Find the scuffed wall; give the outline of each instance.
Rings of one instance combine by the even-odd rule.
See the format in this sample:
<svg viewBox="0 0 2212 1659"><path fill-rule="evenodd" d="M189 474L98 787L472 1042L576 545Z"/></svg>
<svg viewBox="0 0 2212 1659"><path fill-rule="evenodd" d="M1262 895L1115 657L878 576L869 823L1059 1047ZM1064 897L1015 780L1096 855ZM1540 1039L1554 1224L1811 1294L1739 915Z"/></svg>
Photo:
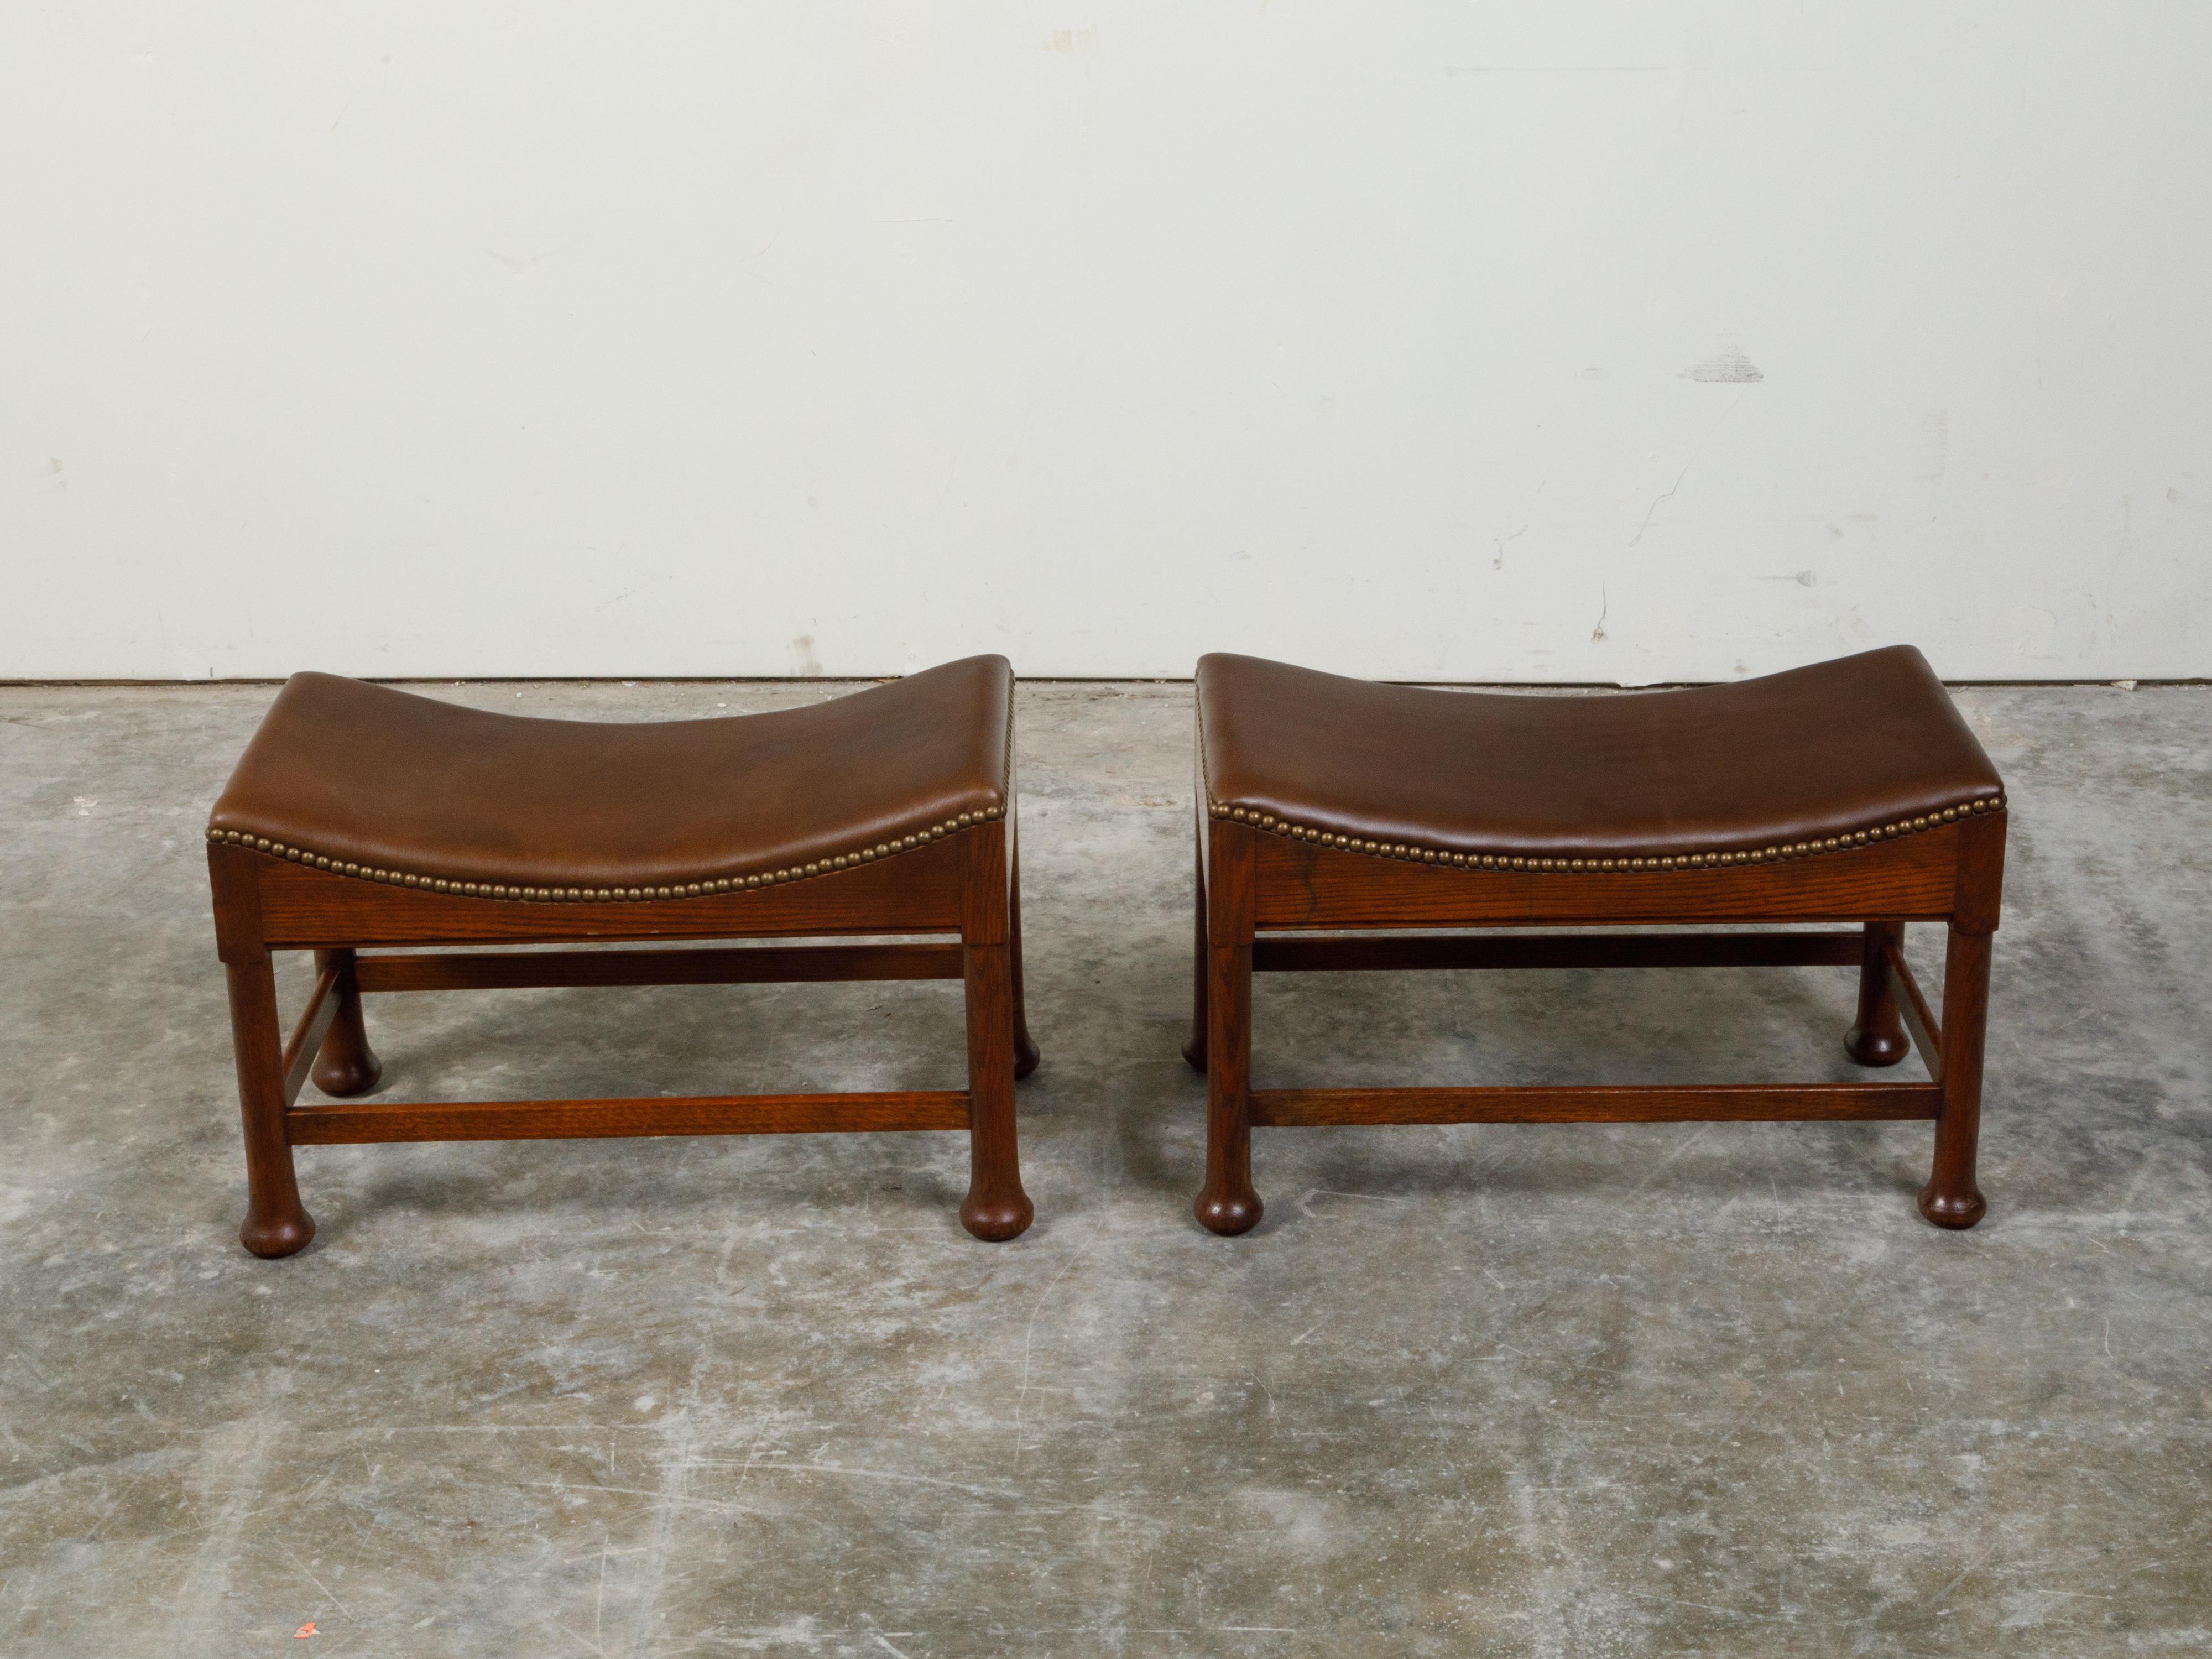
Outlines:
<svg viewBox="0 0 2212 1659"><path fill-rule="evenodd" d="M1345 4L89 4L0 9L0 676L264 677L310 665L366 675L875 675L991 650L1031 674L1184 675L1200 650L1236 647L1394 678L1613 682L1726 678L1907 639L1952 678L2145 678L2212 674L2212 216L2204 211L2212 9L2169 5Z"/></svg>

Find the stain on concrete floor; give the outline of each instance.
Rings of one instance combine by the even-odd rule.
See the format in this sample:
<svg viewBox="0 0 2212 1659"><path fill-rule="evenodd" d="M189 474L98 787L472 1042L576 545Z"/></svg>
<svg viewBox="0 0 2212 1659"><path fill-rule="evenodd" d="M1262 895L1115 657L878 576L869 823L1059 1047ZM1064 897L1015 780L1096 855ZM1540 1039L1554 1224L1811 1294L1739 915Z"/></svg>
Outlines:
<svg viewBox="0 0 2212 1659"><path fill-rule="evenodd" d="M1044 684L1020 694L1021 817L1032 1018L1046 1063L1020 1094L1032 1231L996 1248L962 1233L963 1139L920 1135L306 1149L299 1164L320 1237L303 1256L264 1264L234 1243L243 1192L222 975L211 947L200 827L270 689L0 689L0 1650L13 1655L1191 1655L2167 1654L2212 1650L2212 1115L2207 1096L2212 690L2002 688L1960 694L2014 800L2007 920L1996 951L1979 1231L1939 1234L1912 1212L1930 1145L1926 1126L1533 1126L1261 1132L1255 1164L1268 1218L1238 1241L1196 1228L1203 1086L1176 1058L1189 994L1188 688ZM1846 1078L1848 970L1742 970L1263 979L1257 997L1261 1081ZM921 985L507 992L371 1001L392 1097L955 1085L961 1073L957 987ZM841 687L653 684L436 687L435 695L516 712L653 719L788 706ZM1914 957L1933 985L1940 939L1915 928Z"/></svg>

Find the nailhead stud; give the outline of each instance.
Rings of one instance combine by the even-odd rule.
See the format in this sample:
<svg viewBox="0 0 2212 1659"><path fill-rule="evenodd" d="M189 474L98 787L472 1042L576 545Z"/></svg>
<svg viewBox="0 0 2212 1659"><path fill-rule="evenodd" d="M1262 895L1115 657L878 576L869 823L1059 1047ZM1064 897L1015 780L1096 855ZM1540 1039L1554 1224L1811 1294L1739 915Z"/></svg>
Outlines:
<svg viewBox="0 0 2212 1659"><path fill-rule="evenodd" d="M1826 838L1747 849L1720 850L1654 858L1577 859L1460 854L1401 842L1366 841L1316 829L1254 809L1235 808L1208 799L1207 816L1245 823L1306 842L1403 860L1454 867L1572 872L1666 871L1727 866L1850 848L2005 807L2004 797L1994 794L1919 817ZM541 901L612 901L697 896L763 887L848 868L943 838L968 826L1002 817L1007 809L1000 805L965 811L913 834L799 866L671 887L607 890L517 887L462 882L343 862L241 831L210 827L205 832L210 842L239 845L342 875L442 893Z"/></svg>

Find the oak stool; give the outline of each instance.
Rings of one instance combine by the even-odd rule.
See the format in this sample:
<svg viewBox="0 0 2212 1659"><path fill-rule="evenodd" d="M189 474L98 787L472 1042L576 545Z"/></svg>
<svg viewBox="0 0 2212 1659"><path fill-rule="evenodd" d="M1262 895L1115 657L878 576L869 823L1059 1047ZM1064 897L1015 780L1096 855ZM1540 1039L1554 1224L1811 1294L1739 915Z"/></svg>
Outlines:
<svg viewBox="0 0 2212 1659"><path fill-rule="evenodd" d="M1012 669L1003 657L972 658L809 707L738 717L641 724L578 722L484 713L325 674L297 674L281 690L214 808L207 836L219 953L227 969L250 1191L241 1242L264 1257L299 1251L315 1231L295 1183L294 1146L343 1143L795 1132L966 1129L972 1176L960 1218L978 1238L1012 1238L1033 1218L1018 1174L1013 1084L1038 1063L1024 1018L1012 752ZM362 1096L380 1080L362 1018L364 994L451 989L902 979L965 980L967 1072L965 1090L439 1103L295 1103L307 1076L331 1097ZM468 946L956 933L957 941L362 954L372 947ZM319 971L307 1009L287 1040L279 1025L270 953L312 949Z"/></svg>
<svg viewBox="0 0 2212 1659"><path fill-rule="evenodd" d="M1974 1168L1991 939L1997 927L2007 813L2002 781L1920 653L1900 646L1728 685L1604 696L1498 696L1376 684L1242 655L1206 655L1197 669L1199 860L1195 1017L1186 1059L1208 1074L1207 1158L1197 1217L1217 1233L1242 1233L1261 1217L1249 1164L1251 1127L1396 1123L1934 1119L1934 1166L1918 1206L1932 1224L1970 1228L1985 1212ZM1893 1066L1917 1042L1932 1081L1707 1085L1252 1089L1250 985L1254 971L1727 965L1856 964L1858 1015L1844 1046L1863 1066ZM1949 927L1940 1030L1902 954L1906 921L1942 921ZM1485 935L1407 930L1808 922L1853 921L1853 930Z"/></svg>

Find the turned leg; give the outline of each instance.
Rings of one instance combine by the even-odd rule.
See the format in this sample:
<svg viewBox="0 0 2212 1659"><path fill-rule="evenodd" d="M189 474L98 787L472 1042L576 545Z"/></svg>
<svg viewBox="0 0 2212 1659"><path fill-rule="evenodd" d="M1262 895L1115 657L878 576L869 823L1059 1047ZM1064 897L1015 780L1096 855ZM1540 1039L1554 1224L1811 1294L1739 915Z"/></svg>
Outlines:
<svg viewBox="0 0 2212 1659"><path fill-rule="evenodd" d="M1181 1053L1193 1068L1203 1073L1207 1069L1208 1012L1207 994L1209 972L1206 921L1206 894L1204 848L1201 842L1196 857L1194 961L1194 1011L1190 1035ZM1205 833L1202 822L1200 835Z"/></svg>
<svg viewBox="0 0 2212 1659"><path fill-rule="evenodd" d="M977 825L964 832L965 860L960 896L969 1078L971 1184L960 1212L963 1223L974 1237L990 1241L1012 1239L1028 1229L1035 1213L1019 1175L1014 1089L1017 1069L1017 1029L1011 820L1004 819Z"/></svg>
<svg viewBox="0 0 2212 1659"><path fill-rule="evenodd" d="M1941 1023L1942 1105L1937 1122L1932 1173L1917 1201L1923 1217L1936 1225L1954 1229L1971 1228L1985 1215L1986 1203L1976 1183L1976 1159L1992 934L1961 933L1954 922L1948 939Z"/></svg>
<svg viewBox="0 0 2212 1659"><path fill-rule="evenodd" d="M292 1151L286 1128L283 1047L272 970L265 951L227 963L236 1067L242 1114L249 1194L248 1211L240 1229L240 1240L249 1251L264 1257L282 1257L299 1251L313 1238L314 1223L302 1205L296 1185Z"/></svg>
<svg viewBox="0 0 2212 1659"><path fill-rule="evenodd" d="M964 945L972 1184L959 1212L963 1224L975 1237L988 1241L1012 1239L1024 1231L1033 1220L1034 1208L1022 1185L1018 1165L1014 1091L1015 1058L1010 945L1000 944Z"/></svg>
<svg viewBox="0 0 2212 1659"><path fill-rule="evenodd" d="M1869 921L1865 923L1856 1020L1844 1037L1845 1051L1855 1062L1872 1067L1895 1065L1908 1053L1909 1042L1890 989L1884 954L1889 945L1903 946L1904 924L1894 921Z"/></svg>
<svg viewBox="0 0 2212 1659"><path fill-rule="evenodd" d="M336 969L334 993L337 1011L319 1048L310 1075L315 1085L324 1093L338 1098L360 1095L374 1087L380 1077L380 1063L368 1042L356 969L356 952L348 949L316 951L317 972Z"/></svg>
<svg viewBox="0 0 2212 1659"><path fill-rule="evenodd" d="M1206 972L1207 1140L1205 1183L1194 1205L1198 1219L1210 1230L1226 1236L1245 1232L1259 1222L1264 1206L1252 1183L1250 1164L1250 1100L1252 944L1255 907L1254 834L1247 826L1217 820L1212 827L1210 940L1201 957Z"/></svg>
<svg viewBox="0 0 2212 1659"><path fill-rule="evenodd" d="M1018 846L1012 850L1008 910L1013 1038L1014 1076L1018 1079L1030 1076L1040 1063L1041 1054L1026 1025L1020 909L1020 884Z"/></svg>

